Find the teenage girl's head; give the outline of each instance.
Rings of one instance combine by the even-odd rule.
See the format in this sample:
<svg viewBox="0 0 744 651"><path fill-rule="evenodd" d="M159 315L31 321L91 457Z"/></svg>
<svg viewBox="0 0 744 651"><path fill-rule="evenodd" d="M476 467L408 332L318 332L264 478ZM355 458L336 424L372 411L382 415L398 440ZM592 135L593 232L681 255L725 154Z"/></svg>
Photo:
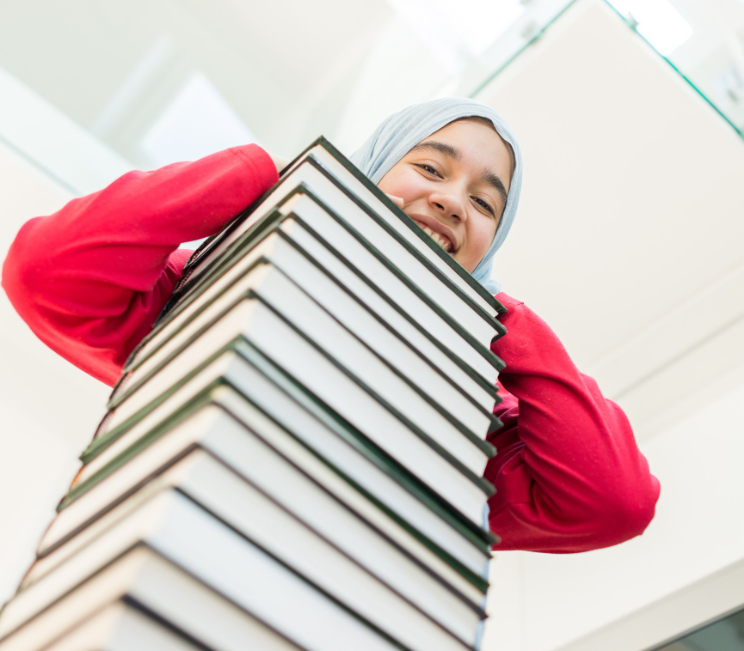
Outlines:
<svg viewBox="0 0 744 651"><path fill-rule="evenodd" d="M412 106L387 118L361 148L352 156L352 160L385 192L398 198L401 208L421 226L431 231L457 261L494 294L501 290L497 282L490 277L494 253L504 241L515 215L521 186L522 164L519 146L510 128L496 111L478 102L461 98L444 98Z"/></svg>

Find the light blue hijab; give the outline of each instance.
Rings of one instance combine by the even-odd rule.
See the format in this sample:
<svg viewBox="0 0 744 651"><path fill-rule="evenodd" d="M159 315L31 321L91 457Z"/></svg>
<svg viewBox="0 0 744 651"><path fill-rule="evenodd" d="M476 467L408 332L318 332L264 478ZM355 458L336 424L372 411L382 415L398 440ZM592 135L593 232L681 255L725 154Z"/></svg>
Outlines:
<svg viewBox="0 0 744 651"><path fill-rule="evenodd" d="M452 121L465 117L476 116L490 120L498 133L512 148L515 159L515 166L504 211L489 250L473 272L472 276L494 295L501 290L501 285L491 277L494 255L503 243L510 229L516 213L522 182L522 159L521 150L512 130L500 114L488 106L467 98L441 98L410 106L390 116L380 124L369 139L351 157L352 162L376 185L390 169L417 144Z"/></svg>

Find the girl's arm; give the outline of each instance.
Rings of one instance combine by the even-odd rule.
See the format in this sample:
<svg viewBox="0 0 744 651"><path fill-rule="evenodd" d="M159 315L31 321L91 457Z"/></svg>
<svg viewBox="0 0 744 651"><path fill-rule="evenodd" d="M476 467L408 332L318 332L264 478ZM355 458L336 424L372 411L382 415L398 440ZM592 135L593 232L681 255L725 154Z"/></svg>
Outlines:
<svg viewBox="0 0 744 651"><path fill-rule="evenodd" d="M614 545L642 533L653 517L660 490L659 482L649 471L648 463L638 449L627 418L617 405L603 397L595 381L577 370L560 341L544 321L523 304L502 293L497 297L509 310L502 321L510 332L492 345L492 350L506 362L506 368L500 373L500 382L508 393L497 410L505 426L490 437L499 452L489 463L485 474L496 486L497 492L489 501L491 529L503 539L496 550L521 550L560 553L580 552Z"/></svg>
<svg viewBox="0 0 744 651"><path fill-rule="evenodd" d="M274 162L260 147L249 145L220 152L195 162L174 164L152 172L131 172L97 193L71 201L57 213L29 221L18 234L4 263L2 284L17 311L42 341L81 369L112 386L130 352L145 335L170 296L190 252L176 249L182 243L211 235L273 185L278 177ZM510 334L493 344L493 351L508 363L500 378L508 394L497 412L505 425L492 438L500 453L489 463L485 474L499 489L491 501L491 527L504 540L497 548L558 552L574 552L612 545L642 532L652 517L660 487L637 448L625 416L617 406L602 397L594 381L578 372L554 333L529 309L502 293L498 297L510 310L503 320Z"/></svg>
<svg viewBox="0 0 744 651"><path fill-rule="evenodd" d="M171 294L191 251L178 250L179 244L212 235L278 181L277 169L271 157L255 144L222 151L194 162L178 163L150 172L131 171L100 192L73 200L55 214L30 220L20 230L3 265L2 284L15 308L39 338L52 349L83 370L111 386L117 380L124 362L137 343L145 336Z"/></svg>

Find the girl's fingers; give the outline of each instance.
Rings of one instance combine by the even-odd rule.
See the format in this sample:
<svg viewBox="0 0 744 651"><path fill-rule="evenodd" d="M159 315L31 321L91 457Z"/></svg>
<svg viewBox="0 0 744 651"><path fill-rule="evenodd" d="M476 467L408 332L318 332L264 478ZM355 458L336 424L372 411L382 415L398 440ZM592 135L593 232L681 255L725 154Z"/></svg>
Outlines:
<svg viewBox="0 0 744 651"><path fill-rule="evenodd" d="M400 208L404 207L403 206L404 202L403 198L388 194L387 193L388 198L389 198Z"/></svg>
<svg viewBox="0 0 744 651"><path fill-rule="evenodd" d="M278 173L280 173L289 165L290 161L282 157L274 155L269 153L269 155L274 163Z"/></svg>

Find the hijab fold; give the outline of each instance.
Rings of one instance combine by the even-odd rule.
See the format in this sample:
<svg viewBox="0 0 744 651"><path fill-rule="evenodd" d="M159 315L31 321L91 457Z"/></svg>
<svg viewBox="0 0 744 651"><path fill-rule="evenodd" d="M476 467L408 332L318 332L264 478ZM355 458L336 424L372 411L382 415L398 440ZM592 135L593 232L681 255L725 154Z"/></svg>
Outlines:
<svg viewBox="0 0 744 651"><path fill-rule="evenodd" d="M488 106L467 98L441 98L410 106L390 116L380 124L371 136L351 157L352 162L376 185L391 168L417 144L454 120L469 117L481 117L489 120L503 140L511 146L515 161L507 202L493 240L486 254L472 273L473 277L494 295L501 290L501 286L492 276L493 256L503 243L512 225L518 204L522 180L522 154L517 140L508 124L500 114Z"/></svg>

